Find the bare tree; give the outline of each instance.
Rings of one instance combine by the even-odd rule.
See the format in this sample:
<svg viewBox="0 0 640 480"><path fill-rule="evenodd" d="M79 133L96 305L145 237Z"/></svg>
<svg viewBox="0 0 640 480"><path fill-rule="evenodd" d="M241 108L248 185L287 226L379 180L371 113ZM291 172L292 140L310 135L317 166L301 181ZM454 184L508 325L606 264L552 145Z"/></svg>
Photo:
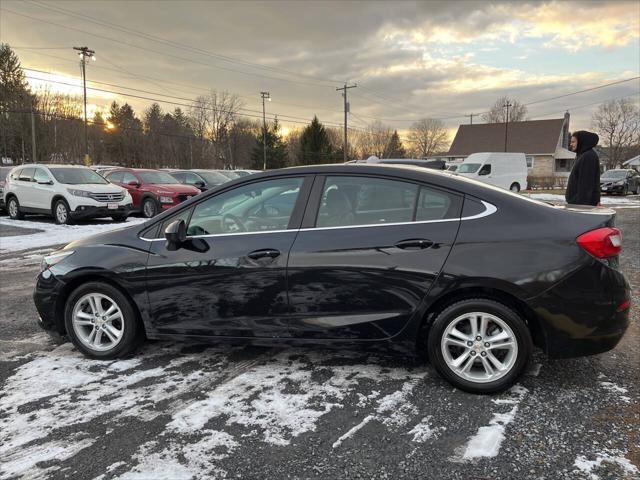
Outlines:
<svg viewBox="0 0 640 480"><path fill-rule="evenodd" d="M592 117L592 126L600 136L603 142L603 146L607 148L609 154L606 163L608 168L614 168L620 166L625 159L625 155L632 147L640 142L640 114L639 110L629 98L624 98L601 104Z"/></svg>
<svg viewBox="0 0 640 480"><path fill-rule="evenodd" d="M226 91L219 92L212 90L208 96L206 101L209 133L209 138L212 143L214 158L214 166L223 167L228 153L228 135L231 128L237 119L239 111L242 108L243 104L238 95L230 93Z"/></svg>
<svg viewBox="0 0 640 480"><path fill-rule="evenodd" d="M356 143L361 157L365 158L373 155L379 158L383 158L388 145L393 134L393 130L379 121L375 121L368 125L366 129L358 134Z"/></svg>
<svg viewBox="0 0 640 480"><path fill-rule="evenodd" d="M434 154L442 152L448 149L449 141L448 133L444 124L441 120L426 118L413 123L408 135L408 141L410 144L410 155L416 158L424 158Z"/></svg>
<svg viewBox="0 0 640 480"><path fill-rule="evenodd" d="M528 112L527 107L516 100L512 99L507 96L503 96L498 98L489 111L481 115L482 120L487 123L505 123L507 116L507 104L509 104L508 115L508 122L518 122L526 120L526 116Z"/></svg>

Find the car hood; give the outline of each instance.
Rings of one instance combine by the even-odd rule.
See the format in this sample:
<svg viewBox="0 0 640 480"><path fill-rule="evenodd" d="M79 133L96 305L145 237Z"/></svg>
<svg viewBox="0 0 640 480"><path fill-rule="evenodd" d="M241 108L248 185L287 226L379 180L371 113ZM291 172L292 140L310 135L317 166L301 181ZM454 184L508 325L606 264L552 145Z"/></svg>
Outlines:
<svg viewBox="0 0 640 480"><path fill-rule="evenodd" d="M192 195L197 195L201 191L195 187L190 186L181 184L148 184L146 187L158 193L172 193Z"/></svg>
<svg viewBox="0 0 640 480"><path fill-rule="evenodd" d="M72 242L66 245L63 249L71 249L88 246L103 245L115 245L123 247L138 248L147 248L148 244L140 239L138 235L150 222L146 222L142 224L138 223L130 226L127 226L106 232L95 234Z"/></svg>
<svg viewBox="0 0 640 480"><path fill-rule="evenodd" d="M70 189L88 191L92 193L121 193L126 191L122 187L112 184L62 184L65 188Z"/></svg>

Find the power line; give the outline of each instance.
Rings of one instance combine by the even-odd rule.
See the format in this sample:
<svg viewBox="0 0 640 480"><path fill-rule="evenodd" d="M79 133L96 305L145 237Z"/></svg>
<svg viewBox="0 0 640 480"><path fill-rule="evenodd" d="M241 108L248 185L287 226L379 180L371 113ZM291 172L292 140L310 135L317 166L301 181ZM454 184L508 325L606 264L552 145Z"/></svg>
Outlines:
<svg viewBox="0 0 640 480"><path fill-rule="evenodd" d="M635 80L640 79L640 75L632 78L625 79L594 87L589 88L582 90L558 96L526 103L523 105L527 106L557 99L564 98L566 97L600 89L607 87L624 83Z"/></svg>
<svg viewBox="0 0 640 480"><path fill-rule="evenodd" d="M160 51L146 47L144 47L106 36L69 26L45 20L25 14L10 10L3 7L0 11L4 11L15 15L27 18L47 24L53 25L61 28L74 31L134 48L179 60L227 71L238 73L249 76L256 76L268 79L287 82L307 86L333 87L333 85L322 84L318 83L300 81L281 77L276 77L253 72L249 72L213 64L171 54L167 52Z"/></svg>
<svg viewBox="0 0 640 480"><path fill-rule="evenodd" d="M88 90L114 94L133 98L185 107L220 112L225 110L212 107L207 107L191 103L187 104L161 99L115 91L111 90L92 87L87 87ZM80 88L79 85L75 84L25 75L25 77L34 80ZM294 117L282 114L272 114L282 117L286 117L286 121L290 123L302 124L307 125L309 121L300 117ZM261 115L250 114L246 113L238 113L238 115L251 118L262 118ZM342 127L342 125L329 122L323 122L327 125L333 127ZM193 102L192 99L177 97L171 97L183 100ZM249 112L261 113L257 111L246 109L240 109ZM276 117L268 119L273 121ZM156 94L162 96L169 96L161 94ZM304 121L297 121L294 119L299 119ZM291 121L289 117L293 118Z"/></svg>
<svg viewBox="0 0 640 480"><path fill-rule="evenodd" d="M29 2L54 12L61 13L83 19L99 25L133 35L144 39L149 40L176 48L196 53L227 62L247 66L253 68L262 69L279 73L283 73L313 80L327 82L333 84L344 82L331 79L327 79L295 72L281 68L264 65L220 54L171 40L167 40L157 36L128 27L104 20L98 19L94 17L57 6L54 7L37 1Z"/></svg>

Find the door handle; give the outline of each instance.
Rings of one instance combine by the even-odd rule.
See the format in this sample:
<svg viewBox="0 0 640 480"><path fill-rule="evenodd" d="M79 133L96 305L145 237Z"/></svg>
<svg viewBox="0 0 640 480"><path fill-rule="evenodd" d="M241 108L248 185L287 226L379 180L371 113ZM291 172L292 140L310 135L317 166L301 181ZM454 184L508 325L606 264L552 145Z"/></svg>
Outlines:
<svg viewBox="0 0 640 480"><path fill-rule="evenodd" d="M407 239L409 240L404 240L396 243L395 246L398 248L405 250L416 250L425 249L430 247L435 243L427 239Z"/></svg>
<svg viewBox="0 0 640 480"><path fill-rule="evenodd" d="M263 250L258 250L250 252L247 257L253 260L256 260L264 258L269 258L273 259L278 257L280 255L280 251L273 249L261 249Z"/></svg>

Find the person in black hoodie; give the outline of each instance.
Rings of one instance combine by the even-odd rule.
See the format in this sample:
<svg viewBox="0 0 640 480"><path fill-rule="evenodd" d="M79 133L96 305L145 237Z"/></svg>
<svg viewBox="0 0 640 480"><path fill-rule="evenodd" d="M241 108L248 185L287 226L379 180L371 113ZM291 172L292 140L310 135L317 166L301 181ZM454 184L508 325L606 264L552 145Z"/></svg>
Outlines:
<svg viewBox="0 0 640 480"><path fill-rule="evenodd" d="M593 149L598 143L599 139L597 134L586 131L577 131L572 134L570 146L571 150L576 153L576 160L569 177L566 190L565 197L568 204L587 205L597 206L600 202L600 173L599 158L597 154Z"/></svg>

